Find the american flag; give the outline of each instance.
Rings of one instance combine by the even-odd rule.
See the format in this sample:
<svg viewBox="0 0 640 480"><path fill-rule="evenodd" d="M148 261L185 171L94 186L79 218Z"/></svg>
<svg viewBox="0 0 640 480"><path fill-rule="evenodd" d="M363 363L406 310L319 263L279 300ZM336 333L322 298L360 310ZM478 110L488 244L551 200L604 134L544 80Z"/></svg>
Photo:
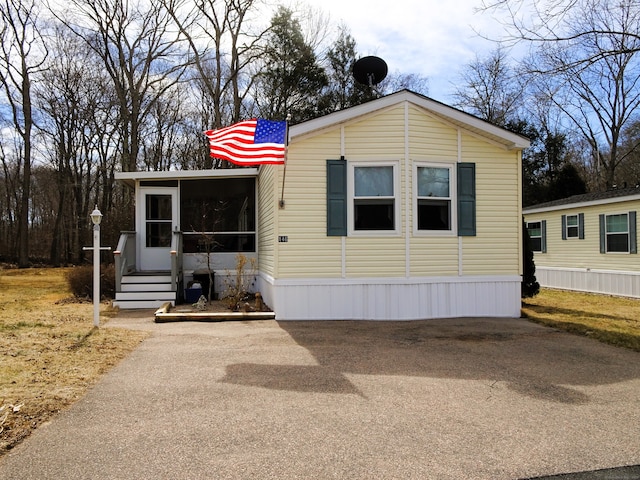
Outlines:
<svg viewBox="0 0 640 480"><path fill-rule="evenodd" d="M223 159L239 165L247 166L263 164L283 164L285 161L287 122L258 119L251 119L217 130L210 130L203 133L209 138L210 150L210 155L215 158Z"/></svg>

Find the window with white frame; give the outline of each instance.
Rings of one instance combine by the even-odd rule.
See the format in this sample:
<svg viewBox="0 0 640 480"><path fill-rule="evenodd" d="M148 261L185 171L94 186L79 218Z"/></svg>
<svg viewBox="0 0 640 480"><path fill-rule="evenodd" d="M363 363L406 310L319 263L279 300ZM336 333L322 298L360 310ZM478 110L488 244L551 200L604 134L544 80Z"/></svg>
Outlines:
<svg viewBox="0 0 640 480"><path fill-rule="evenodd" d="M543 233L542 222L538 221L539 222L527 222L527 230L529 235L531 248L534 252L543 252Z"/></svg>
<svg viewBox="0 0 640 480"><path fill-rule="evenodd" d="M566 215L566 238L579 238L579 220L578 215Z"/></svg>
<svg viewBox="0 0 640 480"><path fill-rule="evenodd" d="M415 174L416 208L415 222L417 231L453 231L452 199L453 195L453 166L423 164L416 166Z"/></svg>
<svg viewBox="0 0 640 480"><path fill-rule="evenodd" d="M393 231L397 230L396 207L396 169L395 164L354 164L352 168L353 190L353 221L352 226L354 231Z"/></svg>
<svg viewBox="0 0 640 480"><path fill-rule="evenodd" d="M627 253L630 251L629 246L629 227L628 214L624 213L625 214L605 215L605 222L606 246L606 252L622 252Z"/></svg>

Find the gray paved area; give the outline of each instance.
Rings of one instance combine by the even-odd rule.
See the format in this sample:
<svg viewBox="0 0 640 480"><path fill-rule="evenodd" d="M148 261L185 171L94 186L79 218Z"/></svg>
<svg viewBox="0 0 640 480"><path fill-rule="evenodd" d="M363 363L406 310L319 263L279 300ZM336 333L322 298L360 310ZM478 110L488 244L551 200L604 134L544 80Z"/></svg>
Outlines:
<svg viewBox="0 0 640 480"><path fill-rule="evenodd" d="M279 322L271 321L153 324L150 312L122 313L104 328L116 326L151 330L152 336L93 387L87 395L0 460L1 479L518 479L640 464L640 354L542 327L520 319L453 319L418 322Z"/></svg>

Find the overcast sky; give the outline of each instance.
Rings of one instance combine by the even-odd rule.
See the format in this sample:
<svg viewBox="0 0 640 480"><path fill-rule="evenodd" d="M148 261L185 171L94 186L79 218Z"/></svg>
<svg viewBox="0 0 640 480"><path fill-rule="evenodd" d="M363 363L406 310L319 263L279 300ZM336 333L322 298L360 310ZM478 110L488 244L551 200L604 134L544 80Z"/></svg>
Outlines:
<svg viewBox="0 0 640 480"><path fill-rule="evenodd" d="M381 57L386 61L390 72L407 74L414 73L429 77L429 96L444 103L451 103L452 83L458 78L463 66L474 60L476 54L485 55L496 48L495 44L479 37L473 30L497 34L501 28L499 23L487 13L475 13L474 9L481 4L481 0L303 0L308 4L328 12L333 22L346 24L357 43L359 56L374 55Z"/></svg>

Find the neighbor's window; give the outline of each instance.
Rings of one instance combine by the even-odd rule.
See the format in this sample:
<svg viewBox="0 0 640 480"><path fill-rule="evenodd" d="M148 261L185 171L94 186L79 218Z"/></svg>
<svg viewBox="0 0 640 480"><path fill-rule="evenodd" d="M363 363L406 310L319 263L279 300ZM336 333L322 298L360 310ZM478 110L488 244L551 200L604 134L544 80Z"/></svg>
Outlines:
<svg viewBox="0 0 640 480"><path fill-rule="evenodd" d="M452 230L452 190L451 185L452 171L451 167L422 166L418 166L416 172L417 194L417 229L424 231L448 231Z"/></svg>
<svg viewBox="0 0 640 480"><path fill-rule="evenodd" d="M566 220L566 238L579 238L579 220L578 215L567 215Z"/></svg>
<svg viewBox="0 0 640 480"><path fill-rule="evenodd" d="M527 230L529 234L530 239L530 243L532 251L537 252L542 252L542 222L528 222L527 225Z"/></svg>
<svg viewBox="0 0 640 480"><path fill-rule="evenodd" d="M607 215L605 220L606 232L606 252L620 252L629 253L629 229L628 214Z"/></svg>
<svg viewBox="0 0 640 480"><path fill-rule="evenodd" d="M395 213L396 207L394 173L394 165L385 165L381 166L353 166L353 217L354 221L353 226L355 231L362 231L395 230Z"/></svg>

